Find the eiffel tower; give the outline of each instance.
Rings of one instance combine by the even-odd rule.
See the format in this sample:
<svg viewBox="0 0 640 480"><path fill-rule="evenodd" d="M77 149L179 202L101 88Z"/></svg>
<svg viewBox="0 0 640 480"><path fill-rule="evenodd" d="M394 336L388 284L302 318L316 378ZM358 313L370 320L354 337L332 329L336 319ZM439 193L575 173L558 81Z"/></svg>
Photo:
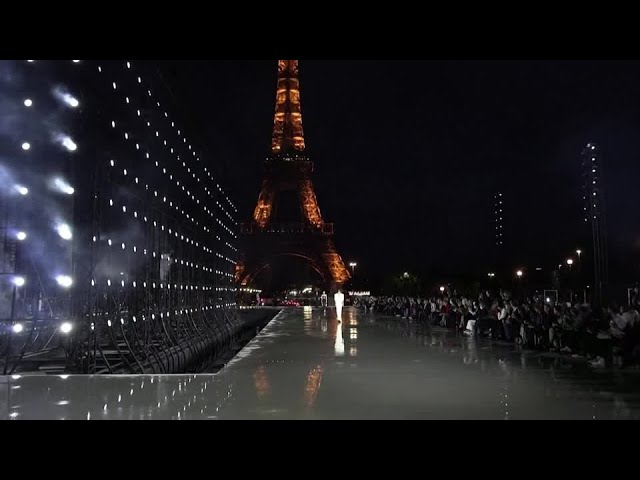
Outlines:
<svg viewBox="0 0 640 480"><path fill-rule="evenodd" d="M341 287L351 277L333 242L333 224L323 221L311 178L315 166L305 153L305 142L303 133L298 70L298 60L279 60L276 102L271 149L271 154L265 162L265 175L252 221L241 225L241 238L244 250L236 270L236 279L242 287L250 285L260 272L267 268L280 257L296 257L308 263L320 276L331 291ZM298 192L301 222L296 223L276 223L274 219L280 194L287 191Z"/></svg>

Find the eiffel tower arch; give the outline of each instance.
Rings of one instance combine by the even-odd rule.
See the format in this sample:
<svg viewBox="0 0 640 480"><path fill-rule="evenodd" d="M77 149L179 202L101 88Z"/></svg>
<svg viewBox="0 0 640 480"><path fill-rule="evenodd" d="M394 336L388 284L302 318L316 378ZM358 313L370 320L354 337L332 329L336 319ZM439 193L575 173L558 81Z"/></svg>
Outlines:
<svg viewBox="0 0 640 480"><path fill-rule="evenodd" d="M282 257L294 257L309 264L319 275L330 290L336 290L350 279L350 275L333 242L333 224L325 222L321 214L312 180L314 164L305 153L305 141L303 132L298 71L298 60L278 60L278 78L271 152L265 163L265 174L252 221L241 225L242 254L236 270L236 279L241 286L249 286L260 272ZM300 215L299 222L278 223L275 219L278 201L284 192L295 192L298 200Z"/></svg>

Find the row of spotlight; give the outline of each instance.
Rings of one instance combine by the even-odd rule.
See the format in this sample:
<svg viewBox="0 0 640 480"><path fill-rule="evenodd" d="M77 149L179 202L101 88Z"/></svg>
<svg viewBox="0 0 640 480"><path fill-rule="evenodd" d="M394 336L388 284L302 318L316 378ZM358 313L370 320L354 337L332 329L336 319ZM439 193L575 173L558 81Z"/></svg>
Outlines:
<svg viewBox="0 0 640 480"><path fill-rule="evenodd" d="M73 325L71 322L65 321L58 326L58 330L65 335L70 333L73 329ZM24 323L16 322L11 327L11 331L16 334L22 333L25 329Z"/></svg>

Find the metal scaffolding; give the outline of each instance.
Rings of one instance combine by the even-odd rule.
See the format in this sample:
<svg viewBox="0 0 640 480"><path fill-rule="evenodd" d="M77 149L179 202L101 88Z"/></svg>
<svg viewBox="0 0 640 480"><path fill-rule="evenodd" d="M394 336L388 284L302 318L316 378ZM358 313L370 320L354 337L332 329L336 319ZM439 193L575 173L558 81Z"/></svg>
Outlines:
<svg viewBox="0 0 640 480"><path fill-rule="evenodd" d="M196 371L234 338L239 327L234 279L237 231L236 208L211 171L215 160L204 157L188 139L153 68L125 61L68 61L28 62L14 62L35 103L44 106L29 120L47 128L41 117L51 118L59 108L70 107L56 129L64 128L66 136L21 153L34 155L23 177L53 186L32 199L13 194L11 199L32 204L32 209L8 209L4 196L0 201L0 229L4 235L2 253L6 291L12 293L11 313L4 316L0 348L2 366L7 372L34 371L88 373L170 373ZM27 221L34 223L33 207L43 212L25 241L16 243L14 230ZM64 157L50 170L39 171L41 159L63 151ZM52 171L63 171L64 187L56 189ZM21 138L16 135L8 139L17 155ZM13 174L19 171L19 158L6 167ZM38 308L15 308L17 291L21 305L34 305ZM35 237L50 238L34 247ZM42 137L58 138L53 133L44 131ZM24 286L19 285L18 275L26 280ZM12 181L4 189L15 190ZM7 309L6 298L0 306Z"/></svg>

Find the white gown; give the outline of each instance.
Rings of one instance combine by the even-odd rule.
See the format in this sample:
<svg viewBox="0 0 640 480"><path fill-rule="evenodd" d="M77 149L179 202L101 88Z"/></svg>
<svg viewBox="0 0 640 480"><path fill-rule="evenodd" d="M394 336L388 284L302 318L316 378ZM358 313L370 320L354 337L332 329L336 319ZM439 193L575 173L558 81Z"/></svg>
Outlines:
<svg viewBox="0 0 640 480"><path fill-rule="evenodd" d="M340 292L337 292L334 296L334 298L336 310L337 319L340 320L342 319L342 311L344 303L344 294Z"/></svg>

